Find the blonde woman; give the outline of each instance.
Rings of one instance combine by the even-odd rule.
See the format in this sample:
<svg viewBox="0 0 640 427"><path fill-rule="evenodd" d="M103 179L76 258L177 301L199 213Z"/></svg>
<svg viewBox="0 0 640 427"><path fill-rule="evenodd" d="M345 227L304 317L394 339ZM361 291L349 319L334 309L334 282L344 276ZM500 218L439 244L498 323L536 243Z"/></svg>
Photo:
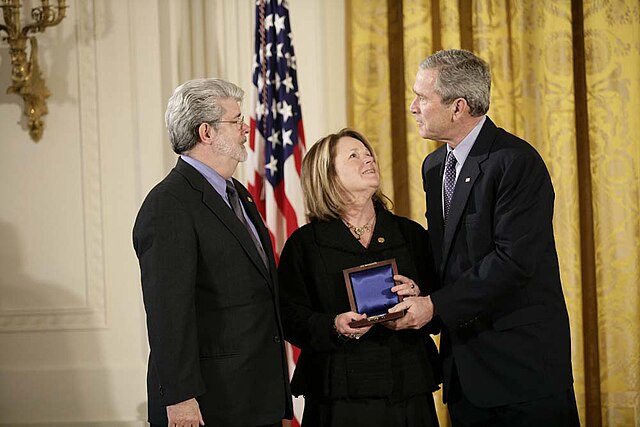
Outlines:
<svg viewBox="0 0 640 427"><path fill-rule="evenodd" d="M302 163L302 182L309 223L293 233L283 249L279 267L280 299L285 339L302 350L291 384L293 394L306 396L302 427L324 426L406 426L425 427L438 425L432 394L440 382L437 351L429 333L437 330L431 323L421 329L399 330L390 322L355 328L349 326L350 321L361 320L366 316L351 311L342 271L347 268L378 261L395 258L400 275L393 276L397 284L391 290L407 299L432 292L437 282L427 231L417 223L395 215L387 209L388 200L380 190L380 177L374 151L365 137L350 128L320 139L309 151Z"/></svg>

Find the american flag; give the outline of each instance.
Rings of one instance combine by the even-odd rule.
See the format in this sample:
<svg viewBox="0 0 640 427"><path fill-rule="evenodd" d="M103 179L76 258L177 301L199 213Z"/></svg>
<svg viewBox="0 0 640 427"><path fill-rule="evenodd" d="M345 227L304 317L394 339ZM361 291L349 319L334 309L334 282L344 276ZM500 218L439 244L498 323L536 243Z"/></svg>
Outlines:
<svg viewBox="0 0 640 427"><path fill-rule="evenodd" d="M253 96L247 168L245 175L248 179L248 187L269 230L277 260L288 236L305 222L304 208L300 180L300 168L305 149L305 143L298 89L296 63L292 39L287 0L256 0L255 50L253 61ZM292 373L299 353L298 349L287 344L290 374ZM303 399L295 399L294 403L296 418L301 419ZM295 419L291 426L300 426Z"/></svg>

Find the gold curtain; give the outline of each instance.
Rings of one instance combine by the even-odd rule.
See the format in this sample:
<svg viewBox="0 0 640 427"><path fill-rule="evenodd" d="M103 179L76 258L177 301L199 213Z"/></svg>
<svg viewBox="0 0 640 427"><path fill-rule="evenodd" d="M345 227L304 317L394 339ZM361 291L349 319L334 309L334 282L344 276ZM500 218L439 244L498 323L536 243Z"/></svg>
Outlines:
<svg viewBox="0 0 640 427"><path fill-rule="evenodd" d="M490 116L500 126L530 142L541 153L551 173L556 192L554 224L564 290L570 316L575 387L582 425L640 426L640 126L640 1L630 0L346 0L349 125L368 135L380 158L384 192L394 200L395 211L425 225L421 162L438 144L420 139L408 106L413 97L412 84L421 59L440 49L461 48L472 50L491 64L493 81ZM438 405L441 425L448 425L445 409Z"/></svg>

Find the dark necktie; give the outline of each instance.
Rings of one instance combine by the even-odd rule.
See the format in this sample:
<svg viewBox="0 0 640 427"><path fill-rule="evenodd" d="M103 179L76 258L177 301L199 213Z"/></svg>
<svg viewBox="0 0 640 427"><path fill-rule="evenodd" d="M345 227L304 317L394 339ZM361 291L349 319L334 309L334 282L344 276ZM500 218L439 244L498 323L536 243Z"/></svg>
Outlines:
<svg viewBox="0 0 640 427"><path fill-rule="evenodd" d="M446 223L447 218L450 210L451 202L456 182L456 165L457 161L452 151L448 154L445 166L444 177L444 222Z"/></svg>
<svg viewBox="0 0 640 427"><path fill-rule="evenodd" d="M232 209L239 221L243 224L247 231L257 250L265 265L268 267L267 257L263 248L261 244L251 229L245 218L241 204L238 195L237 191L232 182L226 180L226 190L229 201Z"/></svg>

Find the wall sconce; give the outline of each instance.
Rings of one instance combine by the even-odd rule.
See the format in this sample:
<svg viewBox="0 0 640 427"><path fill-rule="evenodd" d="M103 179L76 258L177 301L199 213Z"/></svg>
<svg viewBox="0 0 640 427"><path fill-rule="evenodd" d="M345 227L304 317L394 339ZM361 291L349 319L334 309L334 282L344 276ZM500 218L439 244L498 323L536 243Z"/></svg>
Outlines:
<svg viewBox="0 0 640 427"><path fill-rule="evenodd" d="M42 116L48 113L46 100L51 95L43 79L37 60L38 46L36 36L29 36L30 33L44 32L45 28L57 25L65 16L65 0L57 0L57 6L51 6L49 0L41 0L41 6L32 8L31 15L33 22L28 24L21 28L20 18L22 5L19 0L0 0L0 6L4 20L4 24L0 24L0 33L7 33L3 40L8 41L10 48L12 85L7 88L7 93L14 93L20 95L24 101L24 113L28 120L29 133L33 141L37 142L41 139L44 128ZM26 50L27 39L30 43L30 55L28 61Z"/></svg>

